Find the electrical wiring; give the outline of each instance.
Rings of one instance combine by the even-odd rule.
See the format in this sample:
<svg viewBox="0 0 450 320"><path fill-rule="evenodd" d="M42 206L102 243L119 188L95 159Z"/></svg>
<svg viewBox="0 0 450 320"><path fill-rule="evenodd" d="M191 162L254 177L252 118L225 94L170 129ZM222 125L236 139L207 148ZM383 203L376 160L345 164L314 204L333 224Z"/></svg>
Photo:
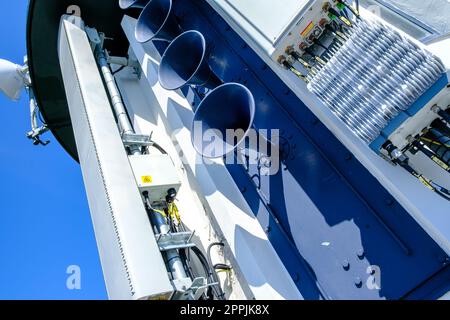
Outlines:
<svg viewBox="0 0 450 320"><path fill-rule="evenodd" d="M208 263L211 267L212 266L211 251L213 247L218 246L224 247L225 246L224 243L220 242L215 242L217 243L212 243L208 246L207 251L207 255ZM212 276L215 282L220 283L220 279L219 279L215 266L213 268ZM222 300L223 300L225 296L219 284L218 288L219 287ZM227 267L230 269L232 269L228 266L225 267Z"/></svg>
<svg viewBox="0 0 450 320"><path fill-rule="evenodd" d="M123 69L124 71L125 66L121 66L121 67L116 70L117 71L112 72L112 74L113 76L122 71Z"/></svg>
<svg viewBox="0 0 450 320"><path fill-rule="evenodd" d="M212 281L209 283L214 283L216 282L213 277L213 275L212 266L210 266L207 259L201 250L197 247L192 247L191 249L194 254L196 255L203 267L209 281ZM214 296L219 300L225 300L225 295L222 289L219 285L212 285L214 286L210 286L210 291L214 292Z"/></svg>
<svg viewBox="0 0 450 320"><path fill-rule="evenodd" d="M450 166L440 159L437 156L434 152L428 149L427 150L426 144L423 143L423 141L417 141L412 145L415 147L419 150L434 162L444 170L448 172L450 172Z"/></svg>
<svg viewBox="0 0 450 320"><path fill-rule="evenodd" d="M196 279L191 266L191 260L189 256L189 252L193 252L199 261L205 273L209 284L219 283L219 280L215 270L210 261L197 246L188 249L180 250L180 256L187 274L192 280ZM173 202L168 203L166 216L170 223L173 232L186 232L187 228L182 221L180 215L179 210L175 203ZM225 294L221 288L220 283L209 287L207 295L208 299L213 300L215 296L219 300L225 300ZM212 244L208 249L208 257L212 247L218 244ZM178 223L175 226L174 220Z"/></svg>
<svg viewBox="0 0 450 320"><path fill-rule="evenodd" d="M168 154L166 150L161 147L160 145L155 142L152 142L154 143L150 146L156 149L162 153L162 154L166 155Z"/></svg>
<svg viewBox="0 0 450 320"><path fill-rule="evenodd" d="M383 147L388 153L391 157L393 163L400 166L417 179L425 186L440 196L450 202L450 191L447 189L429 179L415 170L409 163L409 158L403 153L398 150L399 149L390 142Z"/></svg>
<svg viewBox="0 0 450 320"><path fill-rule="evenodd" d="M449 201L450 201L450 191L429 179L424 176L420 174L415 170L405 161L397 161L396 163L399 165L415 177L423 184L428 188L443 198Z"/></svg>

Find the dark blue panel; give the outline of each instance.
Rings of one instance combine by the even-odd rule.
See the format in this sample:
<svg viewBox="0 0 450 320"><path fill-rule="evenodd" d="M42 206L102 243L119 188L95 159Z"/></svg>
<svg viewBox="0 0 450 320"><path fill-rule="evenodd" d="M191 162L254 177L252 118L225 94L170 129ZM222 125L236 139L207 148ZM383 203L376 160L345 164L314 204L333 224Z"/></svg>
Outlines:
<svg viewBox="0 0 450 320"><path fill-rule="evenodd" d="M242 166L235 165L229 166L230 172L247 199L255 214L267 232L270 240L303 295L310 299L328 298L353 299L399 299L411 292L425 281L440 272L447 265L446 255L379 183L317 119L310 111L263 62L204 0L176 0L175 5L176 14L184 30L195 29L203 33L209 44L209 63L214 72L225 82L239 82L247 86L255 96L257 112L255 126L261 129L280 129L287 155L283 163L283 170L273 177L261 177L256 167L252 167L247 170ZM371 290L365 285L369 277L368 268L373 265L381 269L381 290ZM200 102L199 97L190 89L182 90L195 107Z"/></svg>

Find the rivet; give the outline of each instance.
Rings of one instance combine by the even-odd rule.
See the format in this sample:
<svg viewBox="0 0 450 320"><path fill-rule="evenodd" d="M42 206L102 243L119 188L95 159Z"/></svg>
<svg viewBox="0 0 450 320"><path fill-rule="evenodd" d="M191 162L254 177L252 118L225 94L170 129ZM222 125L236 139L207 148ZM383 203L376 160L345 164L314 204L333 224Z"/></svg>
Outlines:
<svg viewBox="0 0 450 320"><path fill-rule="evenodd" d="M265 231L267 234L271 232L271 227L269 226L267 226L265 230Z"/></svg>
<svg viewBox="0 0 450 320"><path fill-rule="evenodd" d="M293 278L294 283L295 282L299 282L300 280L300 275L297 273L295 273L292 278Z"/></svg>
<svg viewBox="0 0 450 320"><path fill-rule="evenodd" d="M350 270L350 264L348 260L344 260L342 264L343 269L346 271Z"/></svg>
<svg viewBox="0 0 450 320"><path fill-rule="evenodd" d="M244 186L241 190L242 193L246 193L247 192L247 188L245 187Z"/></svg>
<svg viewBox="0 0 450 320"><path fill-rule="evenodd" d="M359 277L358 276L355 280L355 285L357 288L361 288L363 284L363 282L361 278Z"/></svg>
<svg viewBox="0 0 450 320"><path fill-rule="evenodd" d="M392 199L387 199L386 198L385 203L387 206L392 206L394 204L394 200Z"/></svg>
<svg viewBox="0 0 450 320"><path fill-rule="evenodd" d="M361 258L361 260L365 258L365 254L364 249L361 249L357 251L357 255L360 260Z"/></svg>
<svg viewBox="0 0 450 320"><path fill-rule="evenodd" d="M346 155L345 160L348 161L352 160L353 159L353 155L349 153L349 154Z"/></svg>

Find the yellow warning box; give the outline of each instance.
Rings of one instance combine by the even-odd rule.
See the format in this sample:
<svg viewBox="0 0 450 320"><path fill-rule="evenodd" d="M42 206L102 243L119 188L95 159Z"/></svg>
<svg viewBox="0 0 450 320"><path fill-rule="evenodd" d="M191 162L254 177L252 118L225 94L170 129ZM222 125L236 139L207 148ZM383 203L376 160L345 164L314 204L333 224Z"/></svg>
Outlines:
<svg viewBox="0 0 450 320"><path fill-rule="evenodd" d="M154 181L153 180L152 176L142 176L141 179L143 184L150 184Z"/></svg>

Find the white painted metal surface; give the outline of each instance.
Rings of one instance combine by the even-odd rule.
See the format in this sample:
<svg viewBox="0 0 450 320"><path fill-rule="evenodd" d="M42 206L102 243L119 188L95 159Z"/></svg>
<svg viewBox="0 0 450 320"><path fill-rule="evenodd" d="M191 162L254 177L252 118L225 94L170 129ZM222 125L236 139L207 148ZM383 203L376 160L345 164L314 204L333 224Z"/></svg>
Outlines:
<svg viewBox="0 0 450 320"><path fill-rule="evenodd" d="M143 78L141 82L141 89L148 101L152 101L152 110L144 110L138 105L132 105L129 109L134 111L134 117L135 125L141 129L164 124L164 136L170 136L183 163L182 167L186 169L190 187L198 192L200 203L209 215L205 226L213 226L214 232L224 239L229 247L237 274L247 298L266 299L303 299L280 259L268 240L267 236L246 202L241 192L237 187L222 161L217 161L207 164L195 151L192 145L190 131L193 114L191 107L186 99L178 92L164 90L158 82L157 73L160 57L155 48L150 44L145 47L135 41L134 34L135 19L125 16L122 26L131 44L131 50L137 58L143 68ZM129 83L123 83L119 80L119 85L126 85L128 90L123 90L125 100L131 100L131 95L136 96L138 92L133 92ZM193 217L199 217L198 212L194 212L195 208L191 208L189 215ZM147 112L154 112L154 117L150 116ZM139 132L145 134L149 132Z"/></svg>
<svg viewBox="0 0 450 320"><path fill-rule="evenodd" d="M173 290L140 195L113 115L109 101L85 32L75 24L63 19L61 23L58 47L61 67L84 180L108 294L111 299L142 299L163 296L169 297ZM80 21L72 17L71 21Z"/></svg>
<svg viewBox="0 0 450 320"><path fill-rule="evenodd" d="M173 188L178 192L181 184L172 161L168 155L154 154L156 155L144 155L130 156L129 158L131 166L141 194L146 191L149 193L149 197L152 203L156 202L160 203L165 200L169 190Z"/></svg>
<svg viewBox="0 0 450 320"><path fill-rule="evenodd" d="M249 0L226 0L227 3L235 10L236 14L246 20L264 37L273 45L286 31L291 25L293 21L298 14L306 9L309 4L314 1L308 0L284 0L275 4L273 1Z"/></svg>
<svg viewBox="0 0 450 320"><path fill-rule="evenodd" d="M321 101L307 90L306 85L290 72L280 67L277 63L273 61L267 53L267 47L261 39L262 35L241 15L225 0L206 0L230 25L242 38L300 99L334 134L393 196L447 253L450 253L450 206L449 202L426 189L419 181L403 170L390 164L376 154L363 142L352 133ZM439 50L435 44L433 52L444 60L448 61L448 48ZM274 6L280 3L276 0L264 0ZM372 16L367 11L362 10L362 16ZM435 167L435 174L440 175L439 168Z"/></svg>

